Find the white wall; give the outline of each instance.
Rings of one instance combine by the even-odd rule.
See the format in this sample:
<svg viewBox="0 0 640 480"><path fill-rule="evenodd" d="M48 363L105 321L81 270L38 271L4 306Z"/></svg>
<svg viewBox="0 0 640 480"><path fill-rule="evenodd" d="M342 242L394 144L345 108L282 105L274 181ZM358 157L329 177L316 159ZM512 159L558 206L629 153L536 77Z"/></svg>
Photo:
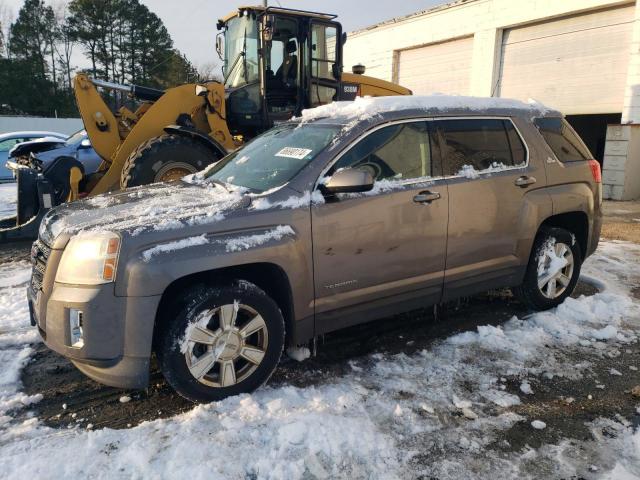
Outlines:
<svg viewBox="0 0 640 480"><path fill-rule="evenodd" d="M365 74L398 83L398 63L402 50L473 36L473 52L468 95L491 96L501 93L499 88L503 35L508 29L536 24L577 14L594 13L593 18L614 7L633 7L624 11L630 19L623 21L629 32L620 43L621 55L629 57L626 78L622 72L616 89L607 93L615 96L606 107L616 109L607 113L621 112L623 127L610 127L607 134L603 172L604 198L627 199L640 197L640 0L461 0L407 17L396 19L349 34L344 54L345 70L360 62L368 68ZM562 106L566 113L601 113L589 110L588 102L576 100L572 105ZM621 59L621 73L625 67ZM560 87L564 84L555 80ZM544 102L544 98L534 95Z"/></svg>
<svg viewBox="0 0 640 480"><path fill-rule="evenodd" d="M491 96L498 74L501 33L504 29L576 13L586 12L594 9L633 4L634 0L465 0L432 9L424 13L385 23L349 34L345 49L345 70L360 62L367 67L367 75L391 81L396 80L394 58L395 52L404 49L474 35L474 56L470 95Z"/></svg>
<svg viewBox="0 0 640 480"><path fill-rule="evenodd" d="M81 118L51 118L39 117L17 116L0 116L0 134L16 131L32 130L41 131L49 131L61 133L69 135L83 128L83 124Z"/></svg>

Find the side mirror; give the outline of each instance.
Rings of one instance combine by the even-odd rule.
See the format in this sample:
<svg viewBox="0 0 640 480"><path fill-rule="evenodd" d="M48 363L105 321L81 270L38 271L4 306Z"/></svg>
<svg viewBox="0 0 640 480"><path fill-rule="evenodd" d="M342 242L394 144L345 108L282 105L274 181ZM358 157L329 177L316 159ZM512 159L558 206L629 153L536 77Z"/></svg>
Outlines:
<svg viewBox="0 0 640 480"><path fill-rule="evenodd" d="M91 148L91 141L88 139L82 139L80 143L80 148L85 149Z"/></svg>
<svg viewBox="0 0 640 480"><path fill-rule="evenodd" d="M334 173L321 187L322 192L327 194L348 193L356 193L369 191L373 188L374 182L374 178L370 172L349 168L345 168Z"/></svg>
<svg viewBox="0 0 640 480"><path fill-rule="evenodd" d="M341 78L343 69L341 65L339 65L336 63L335 62L332 66L332 73L334 78L338 80Z"/></svg>
<svg viewBox="0 0 640 480"><path fill-rule="evenodd" d="M272 41L273 37L273 29L275 22L275 16L271 15L264 16L262 27L262 36L264 41L268 43Z"/></svg>

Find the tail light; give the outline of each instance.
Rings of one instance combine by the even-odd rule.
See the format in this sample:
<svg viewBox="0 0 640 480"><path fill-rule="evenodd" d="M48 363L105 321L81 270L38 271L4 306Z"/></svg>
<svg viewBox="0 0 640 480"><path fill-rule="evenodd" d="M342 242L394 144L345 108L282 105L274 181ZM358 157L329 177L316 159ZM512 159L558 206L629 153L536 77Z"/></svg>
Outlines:
<svg viewBox="0 0 640 480"><path fill-rule="evenodd" d="M598 161L593 159L588 161L594 181L597 183L601 183L602 182L602 178L600 165Z"/></svg>

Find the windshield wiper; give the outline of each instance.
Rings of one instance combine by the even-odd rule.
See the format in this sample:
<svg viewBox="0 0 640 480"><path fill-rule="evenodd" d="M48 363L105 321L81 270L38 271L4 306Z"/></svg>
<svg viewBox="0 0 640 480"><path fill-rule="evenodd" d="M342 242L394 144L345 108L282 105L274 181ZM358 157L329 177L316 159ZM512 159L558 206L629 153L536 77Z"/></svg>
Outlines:
<svg viewBox="0 0 640 480"><path fill-rule="evenodd" d="M243 65L244 69L243 74L245 82L246 83L248 83L248 78L247 61L246 57L247 39L247 30L245 26L245 29L243 43Z"/></svg>
<svg viewBox="0 0 640 480"><path fill-rule="evenodd" d="M227 81L235 70L235 68L239 62L240 58L244 56L244 52L239 52L234 61L231 67L227 73L223 81L223 84L226 85Z"/></svg>
<svg viewBox="0 0 640 480"><path fill-rule="evenodd" d="M228 80L231 76L239 62L240 58L243 58L243 62L244 70L243 76L246 82L248 82L248 77L246 65L246 56L247 34L246 27L245 30L243 43L243 47L242 51L238 53L231 67L224 78L223 83L226 86Z"/></svg>

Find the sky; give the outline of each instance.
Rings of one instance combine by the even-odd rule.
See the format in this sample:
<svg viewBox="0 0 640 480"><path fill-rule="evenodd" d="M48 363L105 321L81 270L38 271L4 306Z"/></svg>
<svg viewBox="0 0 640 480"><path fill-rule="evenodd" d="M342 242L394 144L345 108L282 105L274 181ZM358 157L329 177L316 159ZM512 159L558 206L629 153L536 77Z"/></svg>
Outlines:
<svg viewBox="0 0 640 480"><path fill-rule="evenodd" d="M175 47L185 54L198 67L212 62L220 63L214 49L217 19L224 16L242 5L261 4L261 0L231 0L227 1L213 0L140 0L163 20L174 41ZM399 1L381 0L269 0L269 5L331 13L337 14L345 32L356 30L381 21L427 9L439 4L448 3L443 0L403 0ZM4 4L16 15L25 0L0 0L0 5ZM58 3L65 0L52 0L47 3Z"/></svg>

